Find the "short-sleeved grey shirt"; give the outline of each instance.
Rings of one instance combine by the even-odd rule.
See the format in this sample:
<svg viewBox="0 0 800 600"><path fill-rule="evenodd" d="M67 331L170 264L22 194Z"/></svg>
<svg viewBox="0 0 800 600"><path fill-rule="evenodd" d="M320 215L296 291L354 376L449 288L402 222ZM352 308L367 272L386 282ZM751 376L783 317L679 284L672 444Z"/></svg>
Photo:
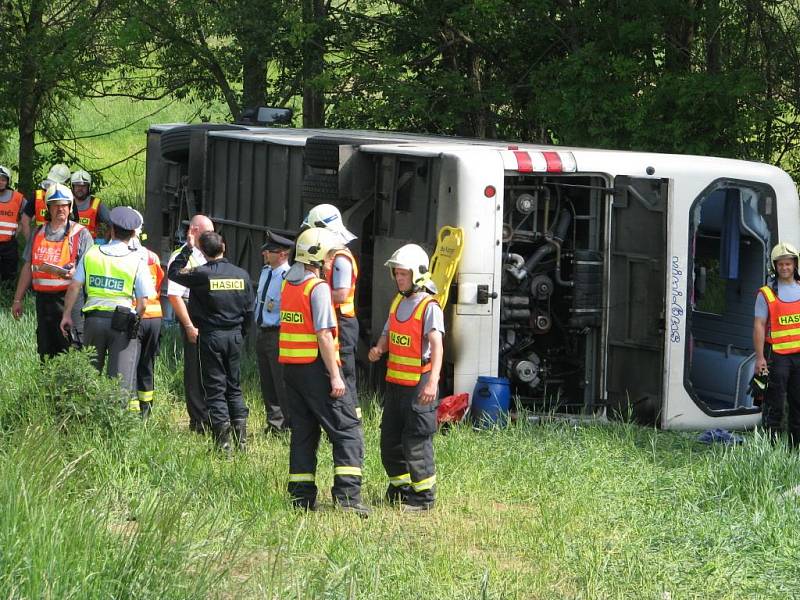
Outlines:
<svg viewBox="0 0 800 600"><path fill-rule="evenodd" d="M353 267L349 258L343 255L337 255L334 260L332 265L333 271L332 286L334 290L341 289L350 289L352 282Z"/></svg>
<svg viewBox="0 0 800 600"><path fill-rule="evenodd" d="M314 287L310 295L311 308L315 332L336 327L337 323L332 301L330 288L327 283L323 282ZM295 263L286 274L286 280L288 283L297 284L304 282L314 277L313 273L304 269L302 263ZM299 268L303 268L302 272Z"/></svg>
<svg viewBox="0 0 800 600"><path fill-rule="evenodd" d="M443 312L440 306L436 303L430 302L426 308L423 317L423 331L422 354L423 359L430 359L430 349L427 336L433 330L438 330L443 336L445 332ZM405 321L412 316L413 312L419 304L428 294L421 292L417 292L411 296L402 299L397 308L397 318L401 321ZM382 336L388 336L389 319L387 319L384 326Z"/></svg>
<svg viewBox="0 0 800 600"><path fill-rule="evenodd" d="M795 281L789 284L778 282L778 298L784 302L793 302L800 301L800 283ZM757 318L768 320L768 310L766 301L763 294L759 292L756 297L754 315Z"/></svg>

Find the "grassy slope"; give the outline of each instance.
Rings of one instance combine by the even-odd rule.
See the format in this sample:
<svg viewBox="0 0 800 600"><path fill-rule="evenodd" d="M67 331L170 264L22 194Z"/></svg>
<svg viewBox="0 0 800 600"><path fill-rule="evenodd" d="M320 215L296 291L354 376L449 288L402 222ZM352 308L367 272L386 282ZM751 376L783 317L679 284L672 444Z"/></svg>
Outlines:
<svg viewBox="0 0 800 600"><path fill-rule="evenodd" d="M477 433L463 427L435 439L440 482L438 508L430 515L403 515L379 502L386 483L379 458L377 410L365 418L367 446L365 497L376 509L367 522L331 511L329 492L332 468L328 444L321 449L319 472L323 511L302 515L288 508L285 493L288 458L287 441L260 435L263 416L252 364L246 371L246 398L253 411L250 454L228 463L209 455L207 442L189 433L176 391L181 387L174 336L168 335L158 373L159 407L148 427L122 428L111 438L79 429L68 435L54 432L50 415L39 406L21 407L34 413L13 418L20 391L36 385L32 318L16 324L5 312L0 315L0 338L6 351L0 359L6 383L0 391L0 429L18 425L0 444L0 506L0 594L4 597L108 597L134 588L142 597L401 598L417 597L446 598L584 598L791 597L800 584L797 531L800 526L799 497L782 495L800 481L799 459L750 435L744 448L703 448L688 434L666 433L630 426L517 425L505 431ZM40 426L26 430L19 425L28 419Z"/></svg>

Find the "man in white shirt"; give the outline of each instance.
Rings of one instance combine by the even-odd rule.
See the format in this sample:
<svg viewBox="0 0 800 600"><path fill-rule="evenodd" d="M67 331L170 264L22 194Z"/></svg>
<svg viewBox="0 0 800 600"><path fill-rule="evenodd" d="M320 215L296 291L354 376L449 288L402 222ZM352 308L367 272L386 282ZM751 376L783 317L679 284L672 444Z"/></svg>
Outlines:
<svg viewBox="0 0 800 600"><path fill-rule="evenodd" d="M182 332L184 352L184 389L190 430L196 433L206 433L210 431L210 424L207 405L201 383L197 345L198 330L193 323L189 315L187 305L189 297L189 289L171 280L168 280L167 291L167 297L182 328ZM189 232L193 234L195 239L199 239L200 235L205 232L214 230L213 222L207 217L199 214L190 219ZM206 259L198 248L194 247L187 267L193 268L206 264ZM168 267L184 247L180 246L170 257Z"/></svg>

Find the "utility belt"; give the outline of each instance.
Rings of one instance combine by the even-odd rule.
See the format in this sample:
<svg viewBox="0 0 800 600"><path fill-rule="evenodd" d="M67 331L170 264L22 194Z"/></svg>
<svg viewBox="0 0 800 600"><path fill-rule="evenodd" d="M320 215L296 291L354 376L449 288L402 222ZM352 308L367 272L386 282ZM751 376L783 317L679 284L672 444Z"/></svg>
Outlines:
<svg viewBox="0 0 800 600"><path fill-rule="evenodd" d="M112 311L102 310L92 310L84 312L84 318L102 318L110 320L110 328L115 331L125 333L128 339L137 339L140 323L140 318L135 312L131 312L127 307L119 306Z"/></svg>

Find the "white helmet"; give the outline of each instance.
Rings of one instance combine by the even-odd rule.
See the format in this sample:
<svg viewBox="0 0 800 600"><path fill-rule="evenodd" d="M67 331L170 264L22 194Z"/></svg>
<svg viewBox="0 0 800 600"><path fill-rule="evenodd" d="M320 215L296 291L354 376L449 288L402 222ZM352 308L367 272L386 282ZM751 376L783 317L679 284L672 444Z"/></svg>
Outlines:
<svg viewBox="0 0 800 600"><path fill-rule="evenodd" d="M796 247L790 243L782 242L775 245L772 250L770 258L773 270L777 275L777 261L781 259L791 258L795 260L795 279L800 279L800 274L798 274L798 262L800 259L800 255Z"/></svg>
<svg viewBox="0 0 800 600"><path fill-rule="evenodd" d="M318 227L311 227L301 232L296 241L295 246L295 261L301 263L317 267L321 267L325 259L331 251L342 246L339 237L329 230Z"/></svg>
<svg viewBox="0 0 800 600"><path fill-rule="evenodd" d="M78 184L86 184L91 186L92 181L91 176L87 171L83 170L78 170L73 172L70 178L71 185Z"/></svg>
<svg viewBox="0 0 800 600"><path fill-rule="evenodd" d="M10 187L12 181L10 169L4 166L0 165L0 177L5 177L7 180L7 187Z"/></svg>
<svg viewBox="0 0 800 600"><path fill-rule="evenodd" d="M49 180L54 183L62 184L66 184L70 177L70 170L68 166L62 163L52 165L47 175L46 180Z"/></svg>
<svg viewBox="0 0 800 600"><path fill-rule="evenodd" d="M412 289L410 293L414 292L421 288L427 288L431 293L436 293L436 286L430 278L429 270L429 257L423 248L416 244L407 244L396 250L393 255L383 264L393 272L393 268L401 268L410 270L412 274Z"/></svg>
<svg viewBox="0 0 800 600"><path fill-rule="evenodd" d="M55 183L48 187L45 197L45 201L47 206L54 203L63 204L68 204L71 209L74 198L71 190L66 185Z"/></svg>
<svg viewBox="0 0 800 600"><path fill-rule="evenodd" d="M301 229L315 227L327 229L336 233L340 236L344 245L357 238L345 226L342 220L341 213L335 206L328 204L320 204L311 209L301 225Z"/></svg>

